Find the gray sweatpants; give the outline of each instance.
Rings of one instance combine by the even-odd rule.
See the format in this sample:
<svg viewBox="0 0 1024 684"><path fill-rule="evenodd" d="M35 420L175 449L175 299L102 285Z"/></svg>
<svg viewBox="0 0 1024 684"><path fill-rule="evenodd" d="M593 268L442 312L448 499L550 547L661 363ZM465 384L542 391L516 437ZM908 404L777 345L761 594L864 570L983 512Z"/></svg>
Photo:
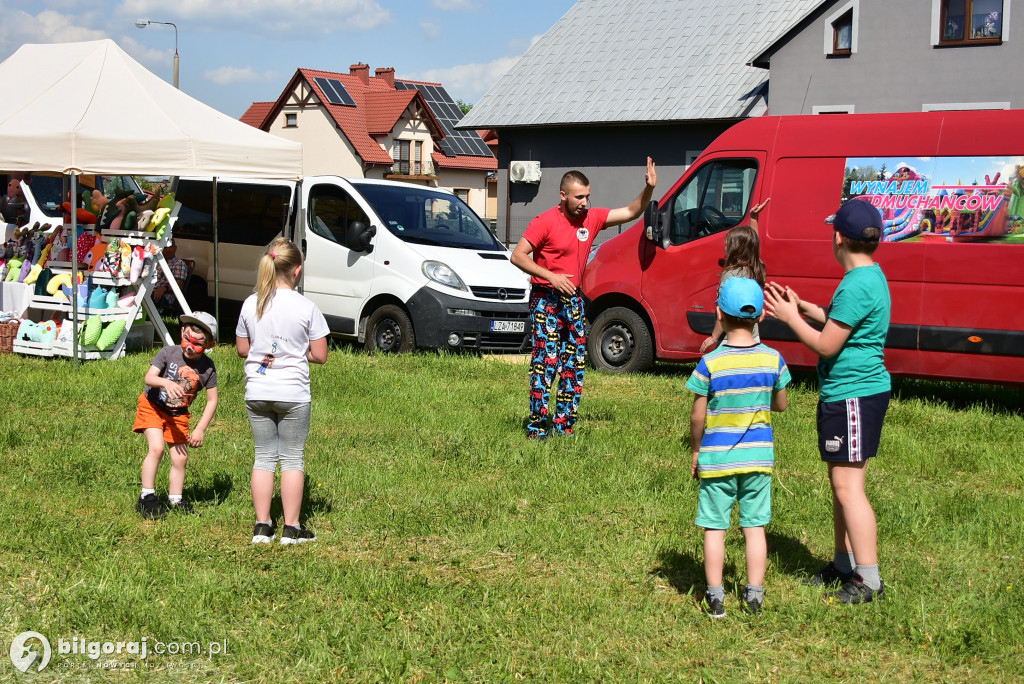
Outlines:
<svg viewBox="0 0 1024 684"><path fill-rule="evenodd" d="M246 407L253 433L255 445L255 460L253 469L275 472L280 461L282 471L295 470L304 471L304 448L310 426L311 403L282 402L276 401L246 401Z"/></svg>

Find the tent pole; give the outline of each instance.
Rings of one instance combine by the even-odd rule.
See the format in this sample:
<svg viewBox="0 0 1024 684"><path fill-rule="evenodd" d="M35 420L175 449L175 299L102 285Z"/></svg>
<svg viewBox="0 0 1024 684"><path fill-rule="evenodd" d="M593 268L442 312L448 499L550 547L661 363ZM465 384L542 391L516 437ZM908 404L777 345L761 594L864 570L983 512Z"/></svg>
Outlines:
<svg viewBox="0 0 1024 684"><path fill-rule="evenodd" d="M214 277L215 281L214 286L214 316L220 331L219 285L219 248L218 225L218 209L217 198L218 192L217 177L212 177L212 190L213 194L212 203L213 254L214 262Z"/></svg>
<svg viewBox="0 0 1024 684"><path fill-rule="evenodd" d="M71 300L72 304L72 348L73 368L77 368L79 348L78 341L78 279L79 275L78 264L77 209L77 172L71 171L71 187L69 201L71 220L71 250L72 272Z"/></svg>

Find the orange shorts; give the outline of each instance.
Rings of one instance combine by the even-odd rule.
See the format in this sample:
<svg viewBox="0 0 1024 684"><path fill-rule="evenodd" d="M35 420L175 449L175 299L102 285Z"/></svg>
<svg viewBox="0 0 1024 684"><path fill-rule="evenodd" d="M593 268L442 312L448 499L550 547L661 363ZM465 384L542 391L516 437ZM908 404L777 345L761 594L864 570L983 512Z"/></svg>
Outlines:
<svg viewBox="0 0 1024 684"><path fill-rule="evenodd" d="M174 416L168 414L156 407L148 398L144 392L139 396L133 432L141 433L150 428L159 428L163 430L165 442L172 444L178 444L187 443L189 434L189 424L190 414L186 414Z"/></svg>

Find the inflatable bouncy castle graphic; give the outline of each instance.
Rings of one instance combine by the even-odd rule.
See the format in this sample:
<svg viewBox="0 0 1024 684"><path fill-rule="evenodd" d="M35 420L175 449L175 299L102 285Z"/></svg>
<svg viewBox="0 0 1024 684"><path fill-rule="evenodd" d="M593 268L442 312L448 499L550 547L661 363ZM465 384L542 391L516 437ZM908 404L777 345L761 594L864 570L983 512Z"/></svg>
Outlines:
<svg viewBox="0 0 1024 684"><path fill-rule="evenodd" d="M871 203L880 213L883 221L883 241L1002 242L1024 243L1024 157L1011 157L959 158L847 158L842 200L857 199ZM963 178L972 178L968 184ZM983 178L983 184L974 178Z"/></svg>

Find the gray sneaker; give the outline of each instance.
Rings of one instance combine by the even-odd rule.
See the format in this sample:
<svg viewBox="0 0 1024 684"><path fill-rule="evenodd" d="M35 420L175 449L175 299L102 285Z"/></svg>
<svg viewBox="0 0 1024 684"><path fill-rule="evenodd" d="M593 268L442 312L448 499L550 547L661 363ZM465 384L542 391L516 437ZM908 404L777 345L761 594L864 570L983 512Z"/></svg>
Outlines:
<svg viewBox="0 0 1024 684"><path fill-rule="evenodd" d="M704 607L707 614L713 619L720 619L726 617L726 612L723 601L719 599L710 597L708 594L705 594L704 601Z"/></svg>
<svg viewBox="0 0 1024 684"><path fill-rule="evenodd" d="M803 580L803 585L816 586L827 586L840 585L851 579L854 573L845 573L839 570L833 561L831 561L823 567L814 575Z"/></svg>
<svg viewBox="0 0 1024 684"><path fill-rule="evenodd" d="M884 582L880 582L879 589L873 590L865 584L860 574L854 572L851 578L844 582L841 588L834 592L825 593L824 598L830 604L842 603L850 605L883 600L885 596L885 587Z"/></svg>
<svg viewBox="0 0 1024 684"><path fill-rule="evenodd" d="M318 539L312 531L301 526L296 527L285 524L281 537L280 544L285 545L302 543L315 541Z"/></svg>

